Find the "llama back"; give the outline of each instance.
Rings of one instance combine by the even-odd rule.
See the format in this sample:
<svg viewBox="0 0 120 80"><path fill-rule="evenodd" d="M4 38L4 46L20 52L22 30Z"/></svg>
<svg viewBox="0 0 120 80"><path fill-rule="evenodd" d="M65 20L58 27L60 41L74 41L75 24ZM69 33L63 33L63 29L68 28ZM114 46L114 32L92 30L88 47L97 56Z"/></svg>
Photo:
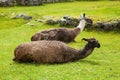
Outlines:
<svg viewBox="0 0 120 80"><path fill-rule="evenodd" d="M75 33L73 33L73 30L65 29L67 28L59 28L57 29L53 29L42 31L36 33L31 37L31 41L45 40L55 40L64 42L68 42L73 41L73 40L76 36L75 37Z"/></svg>

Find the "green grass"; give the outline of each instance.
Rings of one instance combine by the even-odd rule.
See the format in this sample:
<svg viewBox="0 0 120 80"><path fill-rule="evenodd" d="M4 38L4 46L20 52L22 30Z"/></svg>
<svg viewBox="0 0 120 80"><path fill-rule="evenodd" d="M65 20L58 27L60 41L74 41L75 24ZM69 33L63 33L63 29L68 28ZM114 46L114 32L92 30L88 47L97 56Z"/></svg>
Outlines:
<svg viewBox="0 0 120 80"><path fill-rule="evenodd" d="M109 20L120 19L120 2L110 2L104 1L106 2L101 1L103 2L75 2L65 3L45 4L44 6L24 7L17 6L8 8L0 8L0 80L120 80L120 63L119 65L120 59L120 38L119 40L120 35L119 33L109 32L110 33L98 31L88 31L86 30L79 35L76 39L76 43L69 43L68 45L74 48L79 49L83 47L86 43L80 40L84 37L88 38L93 37L97 38L101 44L101 48L99 50L98 48L94 50L93 54L86 58L75 62L71 62L63 64L56 64L52 65L50 64L46 64L18 63L12 61L14 50L16 46L22 43L26 42L30 42L30 37L37 31L45 29L54 28L52 27L56 28L60 27L58 25L54 26L44 25L46 24L35 22L34 20L42 17L43 16L51 16L60 17L66 15L70 15L76 17L78 17L80 13L84 12L95 21L105 21ZM35 26L31 26L27 25L28 21L25 21L21 19L14 20L10 18L12 13L25 13L29 15L33 16L33 20L31 22L35 24Z"/></svg>

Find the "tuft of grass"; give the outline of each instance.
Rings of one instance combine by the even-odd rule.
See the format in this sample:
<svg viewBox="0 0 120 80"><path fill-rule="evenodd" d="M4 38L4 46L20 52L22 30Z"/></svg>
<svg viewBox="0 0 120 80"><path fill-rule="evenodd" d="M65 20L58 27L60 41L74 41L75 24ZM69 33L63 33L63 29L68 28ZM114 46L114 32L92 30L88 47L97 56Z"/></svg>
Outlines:
<svg viewBox="0 0 120 80"><path fill-rule="evenodd" d="M14 50L18 45L22 43L29 42L32 35L36 32L40 30L43 30L51 28L56 28L60 27L58 25L52 26L47 25L43 23L39 23L33 20L43 17L41 16L51 16L60 17L65 15L69 15L77 17L79 16L79 14L84 12L95 21L104 21L112 19L119 19L120 17L119 12L120 14L120 2L116 2L112 1L112 2L107 1L93 2L80 2L74 1L76 2L64 3L46 4L42 6L22 7L18 6L5 8L0 8L0 80L119 80L120 78L120 66L119 61L120 63L120 56L119 58L120 52L120 46L119 48L120 42L120 38L119 40L120 35L119 33L109 32L109 33L98 31L92 31L94 30L88 31L86 30L81 33L77 36L75 44L74 42L68 44L68 45L74 48L79 49L83 47L86 43L80 39L84 37L88 38L93 37L94 37L99 40L100 44L101 44L101 48L97 49L97 47L92 54L88 57L84 59L76 61L77 62L71 62L63 64L44 64L24 63L18 63L11 61L14 56ZM25 13L34 17L30 22L35 24L35 26L30 26L27 24L28 22L21 19L17 19L15 20L11 19L11 14L14 13L16 14L21 13Z"/></svg>

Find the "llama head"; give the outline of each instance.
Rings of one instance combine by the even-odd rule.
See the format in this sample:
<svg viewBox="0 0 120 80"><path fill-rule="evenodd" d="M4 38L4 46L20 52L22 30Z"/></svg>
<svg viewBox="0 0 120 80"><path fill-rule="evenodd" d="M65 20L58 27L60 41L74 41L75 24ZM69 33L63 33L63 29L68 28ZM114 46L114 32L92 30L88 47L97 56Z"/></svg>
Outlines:
<svg viewBox="0 0 120 80"><path fill-rule="evenodd" d="M85 20L85 27L89 27L93 25L93 20L89 18L87 18L85 12L82 16L81 14L81 19L79 20Z"/></svg>
<svg viewBox="0 0 120 80"><path fill-rule="evenodd" d="M82 32L86 24L86 19L85 21L86 17L85 19L85 12L82 16L81 14L81 18L78 26L76 27L79 28Z"/></svg>
<svg viewBox="0 0 120 80"><path fill-rule="evenodd" d="M88 46L92 48L96 48L94 47L100 48L100 43L98 42L99 41L94 38L92 38L88 39L84 38L81 40L87 41L88 42Z"/></svg>

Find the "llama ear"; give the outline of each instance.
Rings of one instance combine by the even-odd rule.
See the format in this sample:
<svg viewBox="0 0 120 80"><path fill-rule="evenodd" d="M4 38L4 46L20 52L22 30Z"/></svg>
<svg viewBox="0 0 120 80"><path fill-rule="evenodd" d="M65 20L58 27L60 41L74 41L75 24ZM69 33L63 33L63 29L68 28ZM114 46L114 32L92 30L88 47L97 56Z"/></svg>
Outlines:
<svg viewBox="0 0 120 80"><path fill-rule="evenodd" d="M84 12L83 17L85 17L85 13Z"/></svg>
<svg viewBox="0 0 120 80"><path fill-rule="evenodd" d="M88 42L89 40L90 39L83 38L81 39Z"/></svg>
<svg viewBox="0 0 120 80"><path fill-rule="evenodd" d="M81 19L83 19L85 18L85 13L81 14L80 13Z"/></svg>

